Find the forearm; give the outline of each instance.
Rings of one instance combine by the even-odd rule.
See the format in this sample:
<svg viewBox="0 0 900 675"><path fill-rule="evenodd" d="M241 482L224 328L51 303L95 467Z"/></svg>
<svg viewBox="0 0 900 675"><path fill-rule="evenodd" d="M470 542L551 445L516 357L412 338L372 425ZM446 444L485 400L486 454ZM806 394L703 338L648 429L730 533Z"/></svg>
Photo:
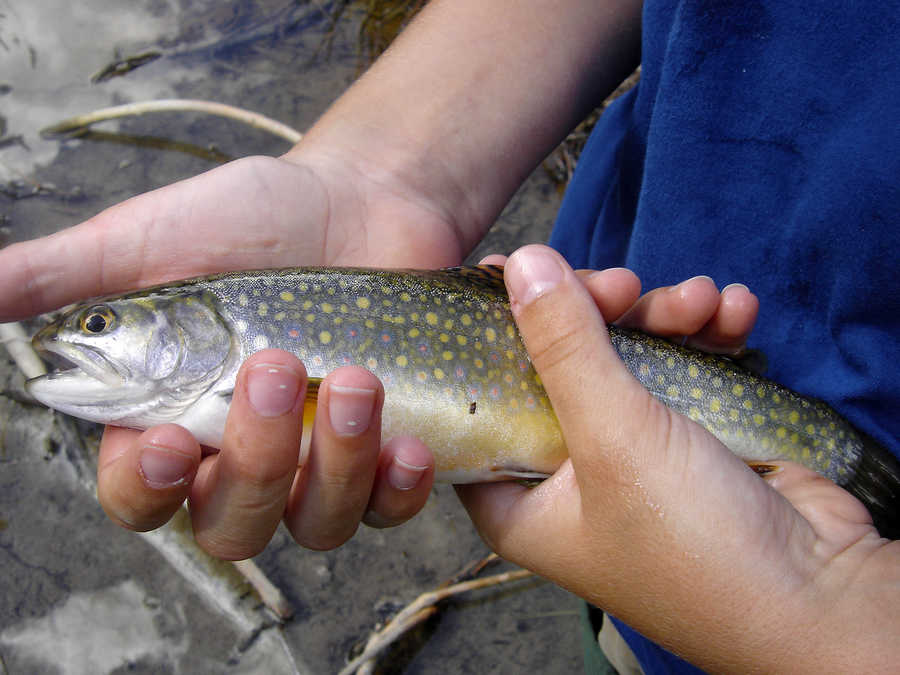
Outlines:
<svg viewBox="0 0 900 675"><path fill-rule="evenodd" d="M329 109L291 154L333 158L336 164L352 159L371 183L403 187L431 204L443 219L454 223L467 249L477 242L524 178L591 108L599 103L638 62L640 3L633 0L592 3L564 0L553 3L467 0L433 1L365 75Z"/></svg>

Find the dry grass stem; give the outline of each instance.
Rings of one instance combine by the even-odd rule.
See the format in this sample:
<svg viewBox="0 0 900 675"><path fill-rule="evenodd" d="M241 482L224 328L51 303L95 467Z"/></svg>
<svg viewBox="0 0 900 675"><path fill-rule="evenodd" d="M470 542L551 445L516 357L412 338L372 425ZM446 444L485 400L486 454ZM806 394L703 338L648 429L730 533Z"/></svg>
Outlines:
<svg viewBox="0 0 900 675"><path fill-rule="evenodd" d="M196 112L224 117L276 135L293 144L298 142L302 136L300 132L278 121L257 113L233 106L216 102L188 99L163 99L160 100L128 104L106 108L65 120L42 130L41 134L46 137L61 135L76 135L85 131L94 124L118 118L163 112Z"/></svg>
<svg viewBox="0 0 900 675"><path fill-rule="evenodd" d="M402 610L380 630L373 634L362 653L353 659L340 671L340 675L353 675L365 664L370 661L401 636L437 611L436 605L447 598L466 592L503 584L523 579L534 575L529 570L519 569L482 578L454 583L422 594ZM487 559L467 568L479 571L489 562ZM491 561L497 557L492 555Z"/></svg>

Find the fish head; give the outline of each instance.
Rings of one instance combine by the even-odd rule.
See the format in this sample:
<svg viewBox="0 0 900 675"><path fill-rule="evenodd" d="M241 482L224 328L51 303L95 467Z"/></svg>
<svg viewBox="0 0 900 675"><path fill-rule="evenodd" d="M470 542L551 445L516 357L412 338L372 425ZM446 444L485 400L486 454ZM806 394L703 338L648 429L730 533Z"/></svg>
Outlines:
<svg viewBox="0 0 900 675"><path fill-rule="evenodd" d="M106 299L72 307L35 335L32 342L38 352L60 367L55 372L27 381L26 388L35 399L54 409L91 421L141 427L174 420L219 378L235 348L232 334L215 307L215 298L201 291L185 291L176 293L155 293Z"/></svg>

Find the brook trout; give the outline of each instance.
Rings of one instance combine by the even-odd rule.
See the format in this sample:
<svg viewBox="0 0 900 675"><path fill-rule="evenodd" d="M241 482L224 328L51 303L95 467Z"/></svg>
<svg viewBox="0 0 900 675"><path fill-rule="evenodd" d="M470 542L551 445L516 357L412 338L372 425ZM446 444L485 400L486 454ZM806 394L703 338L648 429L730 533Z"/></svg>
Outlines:
<svg viewBox="0 0 900 675"><path fill-rule="evenodd" d="M202 444L220 448L229 404L239 365L253 352L274 346L295 353L307 366L312 392L327 373L342 365L361 365L380 377L385 389L383 433L386 438L400 433L417 435L435 452L439 480L461 483L550 475L567 456L557 420L515 327L499 268L485 266L434 271L303 268L231 273L179 282L71 307L33 338L35 348L64 364L63 369L27 382L30 395L52 408L87 420L141 429L169 421L187 427ZM630 371L653 395L674 410L698 422L744 460L790 459L804 464L853 492L867 505L885 534L897 530L896 506L900 498L900 463L891 453L860 434L828 405L802 396L746 370L727 359L676 346L664 340L610 326L611 340Z"/></svg>

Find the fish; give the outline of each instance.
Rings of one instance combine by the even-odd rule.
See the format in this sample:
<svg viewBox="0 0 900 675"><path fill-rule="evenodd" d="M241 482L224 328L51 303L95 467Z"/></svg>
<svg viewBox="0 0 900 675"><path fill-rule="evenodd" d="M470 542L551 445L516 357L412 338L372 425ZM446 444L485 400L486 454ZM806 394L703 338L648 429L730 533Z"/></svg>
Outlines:
<svg viewBox="0 0 900 675"><path fill-rule="evenodd" d="M317 387L329 372L344 365L363 366L380 378L385 390L382 433L386 439L402 433L419 437L435 454L437 480L456 483L543 478L555 472L568 455L555 413L517 330L499 266L480 266L431 270L395 270L313 267L234 272L186 280L70 306L32 338L34 348L62 367L25 383L29 395L51 408L90 421L139 429L170 422L185 426L203 445L221 449L226 417L240 364L253 353L270 347L288 350L304 361L310 381L304 428L311 427ZM641 332L609 325L610 340L628 369L652 395L676 412L696 421L747 463L792 459L847 488L868 507L885 537L899 532L900 462L890 451L860 432L826 403L804 396L752 372L728 358L693 350Z"/></svg>

